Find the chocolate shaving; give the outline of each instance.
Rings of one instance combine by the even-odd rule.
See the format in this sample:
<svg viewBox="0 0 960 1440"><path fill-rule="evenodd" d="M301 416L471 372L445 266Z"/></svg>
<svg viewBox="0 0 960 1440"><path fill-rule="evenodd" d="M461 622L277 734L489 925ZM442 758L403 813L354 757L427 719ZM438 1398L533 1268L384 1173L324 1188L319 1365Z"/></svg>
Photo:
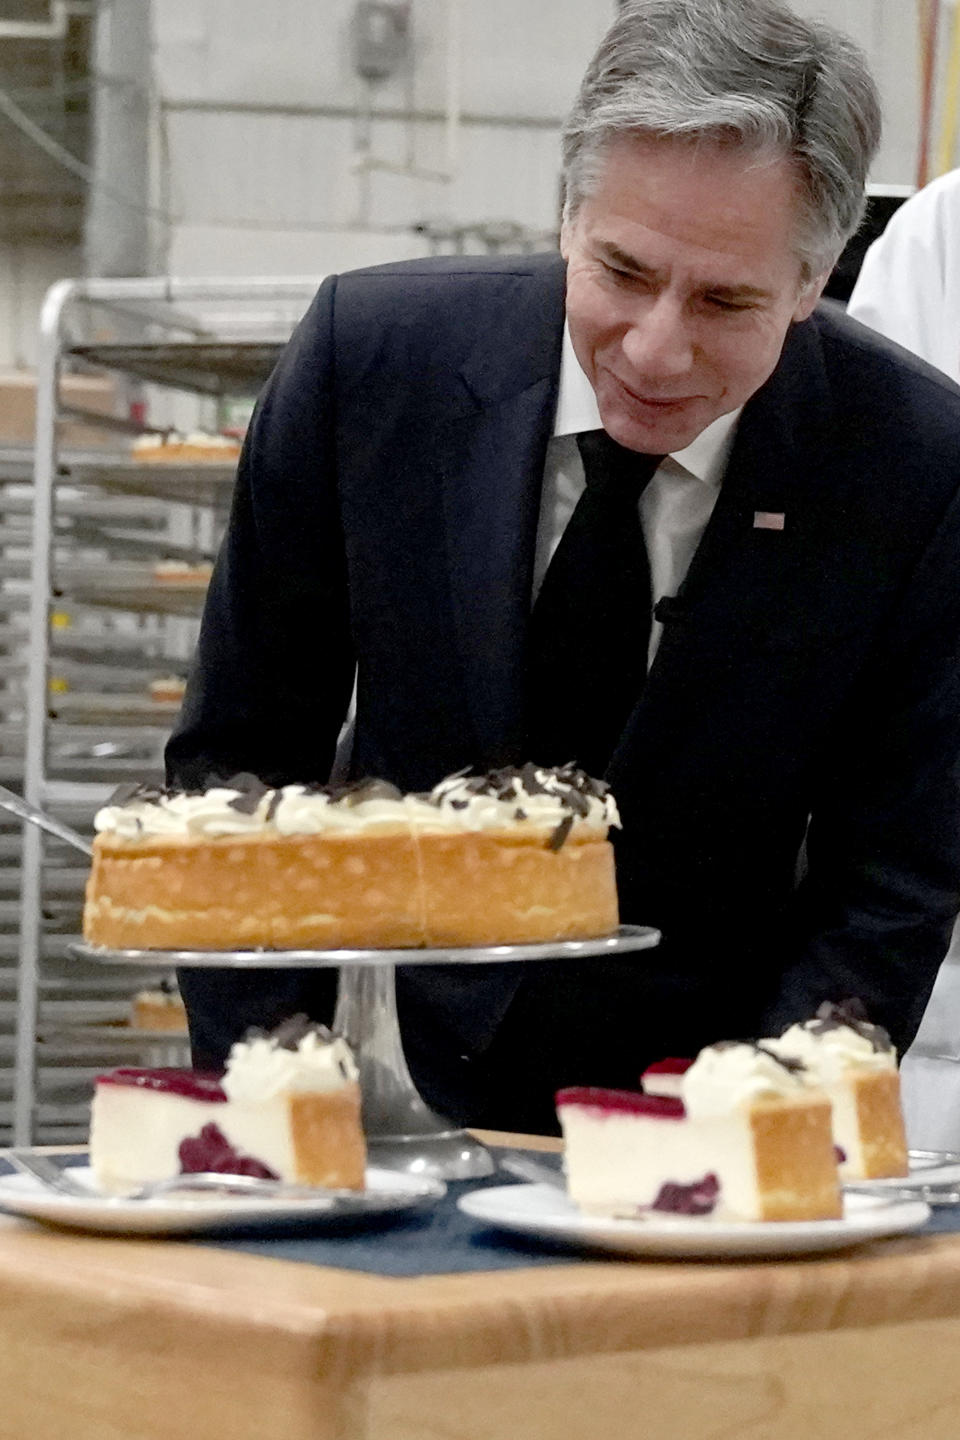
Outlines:
<svg viewBox="0 0 960 1440"><path fill-rule="evenodd" d="M112 792L107 801L108 807L122 807L132 800L143 787L131 782L127 782L120 785Z"/></svg>
<svg viewBox="0 0 960 1440"><path fill-rule="evenodd" d="M141 802L154 803L167 796L177 793L154 785L130 782L125 782L117 787L107 800L107 805L111 807L123 807L134 802Z"/></svg>
<svg viewBox="0 0 960 1440"><path fill-rule="evenodd" d="M863 1002L858 997L851 997L840 1003L824 1002L818 1009L814 1019L806 1022L804 1028L814 1035L822 1034L838 1028L849 1028L869 1042L875 1053L887 1053L894 1049L888 1032L883 1027L869 1023Z"/></svg>
<svg viewBox="0 0 960 1440"><path fill-rule="evenodd" d="M799 1076L805 1073L807 1068L803 1062L795 1057L777 1054L762 1044L758 1043L752 1046L760 1053L775 1061L779 1065L793 1075Z"/></svg>
<svg viewBox="0 0 960 1440"><path fill-rule="evenodd" d="M269 1031L260 1027L252 1027L246 1031L243 1039L247 1042L259 1039L268 1039L278 1048L292 1051L296 1051L307 1035L314 1034L327 1044L335 1038L329 1027L312 1020L302 1011L285 1020Z"/></svg>
<svg viewBox="0 0 960 1440"><path fill-rule="evenodd" d="M546 848L555 853L560 850L568 837L574 822L574 815L567 815L552 832L546 843Z"/></svg>
<svg viewBox="0 0 960 1440"><path fill-rule="evenodd" d="M522 783L527 793L532 795L548 793L547 788L540 782L537 772L537 768L533 763L529 762L522 767L520 774Z"/></svg>
<svg viewBox="0 0 960 1440"><path fill-rule="evenodd" d="M227 787L235 790L239 793L228 802L228 806L241 814L254 815L267 791L267 787L254 775L243 772L232 777Z"/></svg>
<svg viewBox="0 0 960 1440"><path fill-rule="evenodd" d="M374 778L365 777L358 780L320 787L332 800L350 806L358 805L369 800L380 799L393 801L402 799L402 793L397 787L386 781Z"/></svg>

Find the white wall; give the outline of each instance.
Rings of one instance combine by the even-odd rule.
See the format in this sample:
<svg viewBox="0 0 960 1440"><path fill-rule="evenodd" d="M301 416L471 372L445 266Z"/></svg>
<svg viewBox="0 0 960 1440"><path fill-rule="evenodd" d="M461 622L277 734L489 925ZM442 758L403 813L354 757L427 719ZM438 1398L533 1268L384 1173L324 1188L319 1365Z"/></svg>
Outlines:
<svg viewBox="0 0 960 1440"><path fill-rule="evenodd" d="M45 291L60 277L77 273L82 263L80 254L74 246L23 242L18 244L0 243L0 371L34 368L36 363L37 337L37 318Z"/></svg>
<svg viewBox="0 0 960 1440"><path fill-rule="evenodd" d="M876 183L910 184L915 182L919 117L920 30L919 25L920 0L789 0L797 14L827 21L856 40L865 52L880 88L884 114L884 136L871 178ZM940 70L946 65L946 43L940 49ZM944 10L951 10L951 0L947 0Z"/></svg>
<svg viewBox="0 0 960 1440"><path fill-rule="evenodd" d="M349 0L153 0L154 200L172 215L171 225L153 227L154 269L183 274L310 274L428 253L431 241L414 227L514 224L536 243L548 243L557 219L559 129L587 59L616 11L616 0L458 0L462 21L461 101L463 112L456 177L449 183L354 168L364 138L377 158L402 163L411 144L419 167L445 164L445 26L450 0L413 0L414 54L412 90L406 76L373 87L374 119L365 137L364 107L369 91L352 69ZM793 0L799 13L820 14L853 35L868 52L881 85L887 118L885 139L872 179L882 182L911 182L915 174L918 110L918 0ZM0 249L0 368L34 363L36 310L47 283L82 266L76 251L51 245ZM411 128L402 117L411 103L419 118Z"/></svg>
<svg viewBox="0 0 960 1440"><path fill-rule="evenodd" d="M167 267L176 273L312 273L430 252L430 243L414 226L517 224L538 244L548 244L557 223L559 131L587 59L616 11L615 0L458 0L461 25L459 84L462 113L454 178L448 182L355 168L365 139L374 157L402 166L412 153L416 168L438 170L446 164L447 27L450 0L413 0L414 56L412 82L404 75L369 88L353 73L350 33L353 0L274 0L268 12L253 0L155 0L156 74L159 95L158 192L174 215L167 242ZM367 134L364 111L371 98L375 112L392 112L392 118L374 118ZM401 117L411 106L419 117L412 126Z"/></svg>
<svg viewBox="0 0 960 1440"><path fill-rule="evenodd" d="M374 120L366 137L373 155L400 164L412 145L417 166L438 168L444 161L445 43L449 5L457 2L462 20L461 100L463 113L456 178L448 184L382 172L360 173L355 166L365 135L363 108L368 90L353 72L349 25L354 0L229 0L154 0L155 73L158 95L157 191L173 215L168 233L158 236L158 266L179 273L315 273L429 252L430 244L415 226L513 223L546 245L556 224L559 129L591 51L616 12L615 0L415 0L412 94L405 76L377 84L373 92L374 109L394 115ZM821 16L853 35L867 52L881 83L887 120L885 137L873 180L906 184L914 179L916 159L918 44L917 5L911 0L793 0L799 13ZM411 127L400 117L412 101L419 118Z"/></svg>

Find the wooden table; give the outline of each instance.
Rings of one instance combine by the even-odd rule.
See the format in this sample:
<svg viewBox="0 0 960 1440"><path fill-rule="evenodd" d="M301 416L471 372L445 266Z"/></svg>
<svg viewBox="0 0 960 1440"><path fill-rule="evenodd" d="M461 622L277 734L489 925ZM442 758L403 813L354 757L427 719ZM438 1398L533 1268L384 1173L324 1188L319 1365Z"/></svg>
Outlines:
<svg viewBox="0 0 960 1440"><path fill-rule="evenodd" d="M0 1437L7 1440L393 1440L768 1440L956 1440L960 1432L960 1235L888 1240L840 1258L725 1265L610 1261L415 1279L389 1279L173 1242L89 1238L0 1219Z"/></svg>

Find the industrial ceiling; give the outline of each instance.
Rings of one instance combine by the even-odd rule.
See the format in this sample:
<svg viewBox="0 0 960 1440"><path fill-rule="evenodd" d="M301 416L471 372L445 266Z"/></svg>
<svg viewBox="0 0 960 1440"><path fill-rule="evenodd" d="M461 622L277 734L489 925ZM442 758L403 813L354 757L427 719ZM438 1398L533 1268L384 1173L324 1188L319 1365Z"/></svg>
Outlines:
<svg viewBox="0 0 960 1440"><path fill-rule="evenodd" d="M90 69L93 4L73 0L0 0L0 240L8 242L53 240L79 243L82 234L86 187L83 180L69 168L69 156L86 165L90 147L91 78Z"/></svg>

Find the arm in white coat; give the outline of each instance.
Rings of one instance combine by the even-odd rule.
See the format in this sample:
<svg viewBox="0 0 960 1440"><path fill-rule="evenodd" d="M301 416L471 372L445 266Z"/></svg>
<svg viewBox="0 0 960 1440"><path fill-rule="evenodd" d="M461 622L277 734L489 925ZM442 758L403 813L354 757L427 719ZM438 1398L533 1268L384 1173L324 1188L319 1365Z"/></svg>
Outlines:
<svg viewBox="0 0 960 1440"><path fill-rule="evenodd" d="M848 307L849 314L938 367L956 381L960 380L960 170L955 170L933 182L904 203L890 221L884 233L868 250Z"/></svg>

